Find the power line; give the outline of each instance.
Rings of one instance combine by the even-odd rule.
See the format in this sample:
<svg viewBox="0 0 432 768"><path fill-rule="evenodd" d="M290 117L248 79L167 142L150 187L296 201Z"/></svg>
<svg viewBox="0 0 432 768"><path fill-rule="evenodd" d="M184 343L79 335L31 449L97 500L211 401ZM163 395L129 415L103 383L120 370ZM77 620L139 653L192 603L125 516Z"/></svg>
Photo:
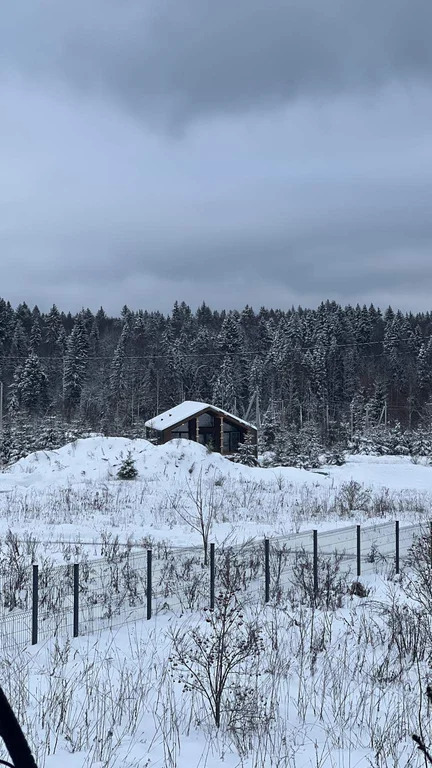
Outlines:
<svg viewBox="0 0 432 768"><path fill-rule="evenodd" d="M270 354L272 350L270 347L267 351L257 351L247 350L232 352L213 352L195 353L179 351L179 355L183 358L227 357L242 357L247 356L264 357ZM326 350L336 348L348 348L367 347L377 345L383 345L385 341L376 341L354 342L339 343L341 342L323 344L319 342L309 346L293 346L293 351L314 351L322 345ZM129 360L172 359L172 355L168 353L149 353L145 355L125 355L122 359ZM112 360L114 355L91 355L86 358L87 361L98 360ZM59 356L43 355L37 357L41 360L65 361L66 356ZM14 356L16 355L7 355L3 360L27 360L28 355ZM397 343L413 341L413 337L396 339ZM429 340L424 338L423 343ZM385 355L385 352L377 356Z"/></svg>

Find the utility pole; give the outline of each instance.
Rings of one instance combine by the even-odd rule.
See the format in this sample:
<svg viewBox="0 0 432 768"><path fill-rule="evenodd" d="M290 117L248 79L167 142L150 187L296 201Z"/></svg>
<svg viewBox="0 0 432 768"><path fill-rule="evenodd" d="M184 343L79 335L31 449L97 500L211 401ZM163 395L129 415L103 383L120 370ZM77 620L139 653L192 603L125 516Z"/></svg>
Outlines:
<svg viewBox="0 0 432 768"><path fill-rule="evenodd" d="M256 391L256 425L257 431L261 426L260 412L259 401L259 397L258 388Z"/></svg>

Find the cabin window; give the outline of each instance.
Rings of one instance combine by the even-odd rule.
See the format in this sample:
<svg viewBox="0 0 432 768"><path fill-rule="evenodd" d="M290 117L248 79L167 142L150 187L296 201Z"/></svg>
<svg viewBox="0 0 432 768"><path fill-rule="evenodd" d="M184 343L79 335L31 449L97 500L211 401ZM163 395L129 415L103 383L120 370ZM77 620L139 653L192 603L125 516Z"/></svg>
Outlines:
<svg viewBox="0 0 432 768"><path fill-rule="evenodd" d="M229 431L224 431L224 452L229 453L238 451L239 444L241 441L241 432L236 430L232 429Z"/></svg>
<svg viewBox="0 0 432 768"><path fill-rule="evenodd" d="M214 415L209 413L204 413L199 416L199 423L200 427L214 427Z"/></svg>

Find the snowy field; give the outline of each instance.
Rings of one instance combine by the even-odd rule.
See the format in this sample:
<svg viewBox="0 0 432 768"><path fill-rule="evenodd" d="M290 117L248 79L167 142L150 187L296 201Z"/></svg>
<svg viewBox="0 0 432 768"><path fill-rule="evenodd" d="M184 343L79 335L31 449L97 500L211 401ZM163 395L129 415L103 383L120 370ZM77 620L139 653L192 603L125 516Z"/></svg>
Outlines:
<svg viewBox="0 0 432 768"><path fill-rule="evenodd" d="M40 766L87 766L165 768L263 768L424 766L424 759L410 737L415 732L432 741L432 720L423 692L430 676L432 636L432 573L429 541L420 540L410 560L405 560L399 576L379 561L361 581L363 590L330 558L321 575L319 594L310 596L310 575L305 564L293 571L292 580L265 605L257 596L252 573L247 584L240 579L234 559L221 563L215 612L192 610L157 614L149 621L139 621L74 639L62 635L26 648L9 646L0 652L0 679L28 736ZM401 525L430 521L432 492L432 468L425 461L414 464L407 458L351 456L344 466L311 471L288 468L249 468L232 463L194 443L179 440L158 448L143 440L93 437L51 452L37 452L0 474L0 566L8 568L12 555L23 565L48 558L59 561L101 556L101 546L117 539L134 551L150 545L202 547L202 536L194 528L200 508L209 526L209 540L222 546L292 535L300 531L341 529L359 522L366 526L400 519ZM115 475L130 450L139 474L135 480L119 481Z"/></svg>
<svg viewBox="0 0 432 768"><path fill-rule="evenodd" d="M212 516L211 538L218 545L228 540L232 545L251 538L279 536L315 527L322 530L359 522L399 518L401 523L421 521L432 507L432 468L425 463L412 463L409 458L350 456L343 467L330 466L313 471L294 468L251 468L235 464L195 443L183 440L174 441L164 446L155 446L145 440L96 437L77 441L58 450L31 454L0 474L0 539L10 528L21 540L30 537L43 544L43 552L59 552L58 541L95 543L88 551L98 555L98 544L108 532L123 542L166 542L175 546L201 545L201 537L184 521L185 513L194 513L200 493ZM139 474L135 481L119 481L116 477L119 467L130 450Z"/></svg>

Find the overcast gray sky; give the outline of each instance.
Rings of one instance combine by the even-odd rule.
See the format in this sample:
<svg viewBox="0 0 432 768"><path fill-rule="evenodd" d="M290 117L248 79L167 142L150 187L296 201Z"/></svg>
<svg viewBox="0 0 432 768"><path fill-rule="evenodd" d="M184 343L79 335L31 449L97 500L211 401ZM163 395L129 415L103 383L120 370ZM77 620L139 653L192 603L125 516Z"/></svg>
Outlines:
<svg viewBox="0 0 432 768"><path fill-rule="evenodd" d="M73 0L4 0L0 13L0 239L1 295L15 305L24 300L45 310L53 304L74 312L84 305L118 314L123 305L168 311L176 299L197 306L204 300L215 308L315 305L324 299L432 310L432 0Z"/></svg>

